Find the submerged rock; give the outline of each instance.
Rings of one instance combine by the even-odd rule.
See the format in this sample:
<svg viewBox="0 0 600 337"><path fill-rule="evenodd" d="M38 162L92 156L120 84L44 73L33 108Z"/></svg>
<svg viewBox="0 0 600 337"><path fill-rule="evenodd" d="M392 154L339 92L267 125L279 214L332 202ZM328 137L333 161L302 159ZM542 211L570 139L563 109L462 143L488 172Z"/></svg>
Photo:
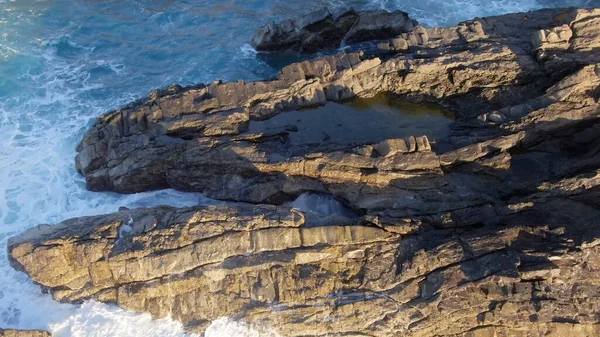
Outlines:
<svg viewBox="0 0 600 337"><path fill-rule="evenodd" d="M568 9L545 10L477 19L448 28L416 28L382 43L380 56L371 58L362 53L342 53L284 67L276 79L258 82L216 83L185 88L174 86L101 117L78 146L77 169L85 175L88 189L131 193L166 187L201 192L212 198L266 205L121 210L115 214L69 220L55 226L40 226L9 240L10 262L62 301L75 302L91 298L162 317L172 316L194 331L202 331L212 320L225 315L276 329L284 336L328 335L333 336L597 336L600 332L600 254L600 202L600 10ZM383 92L418 101L434 101L452 108L457 116L450 135L443 140L416 135L364 142L340 141L329 132L316 143L294 142L304 129L286 122L277 132L252 132L251 123L270 120L280 114L358 97L370 97ZM332 216L281 206L308 192L341 203L349 209ZM321 23L332 14L322 13L305 25Z"/></svg>

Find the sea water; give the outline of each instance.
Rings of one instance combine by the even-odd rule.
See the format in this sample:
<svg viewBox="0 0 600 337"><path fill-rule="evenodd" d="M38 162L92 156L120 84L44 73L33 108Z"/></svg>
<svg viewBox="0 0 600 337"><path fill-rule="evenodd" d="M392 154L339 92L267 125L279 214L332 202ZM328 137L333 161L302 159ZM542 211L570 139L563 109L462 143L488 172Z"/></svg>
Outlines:
<svg viewBox="0 0 600 337"><path fill-rule="evenodd" d="M50 329L54 336L66 337L113 336L185 336L182 325L169 319L153 321L148 314L130 312L90 300L81 305L60 304L54 301L25 275L10 268L6 254L6 242L9 237L40 223L55 223L67 218L117 211L119 206L146 207L163 204L182 206L212 203L200 195L169 190L131 195L89 192L74 167L75 146L99 114L146 95L153 89L174 83L190 84L221 79L226 81L263 79L275 75L278 70L261 60L248 44L254 30L271 19L282 19L293 13L300 13L325 6L334 7L351 5L358 9L403 9L425 25L447 26L472 17L535 9L545 6L600 6L599 0L375 0L367 1L315 0L289 1L269 0L106 0L0 0L0 328ZM207 330L207 336L259 336L258 332L241 322L222 317Z"/></svg>

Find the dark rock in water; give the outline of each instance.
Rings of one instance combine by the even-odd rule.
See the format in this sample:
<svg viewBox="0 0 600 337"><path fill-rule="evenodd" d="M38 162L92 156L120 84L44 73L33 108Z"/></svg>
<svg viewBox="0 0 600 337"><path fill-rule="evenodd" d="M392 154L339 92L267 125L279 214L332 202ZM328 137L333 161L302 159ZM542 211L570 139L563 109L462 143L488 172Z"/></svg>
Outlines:
<svg viewBox="0 0 600 337"><path fill-rule="evenodd" d="M38 330L26 330L0 329L0 336L5 337L51 337L51 334L49 332Z"/></svg>
<svg viewBox="0 0 600 337"><path fill-rule="evenodd" d="M295 125L288 125L284 126L284 128L286 131L293 132L298 132L298 127Z"/></svg>
<svg viewBox="0 0 600 337"><path fill-rule="evenodd" d="M272 22L260 28L252 39L252 43L257 51L296 51L306 53L313 53L319 51L338 48L344 44L350 44L369 40L390 38L401 33L412 31L417 22L409 18L407 13L400 11L389 12L384 10L365 12L357 12L352 9L339 10L332 13L326 7L308 14L300 19L294 20L289 19L278 23Z"/></svg>
<svg viewBox="0 0 600 337"><path fill-rule="evenodd" d="M361 53L344 53L286 66L276 79L250 83L216 83L185 88L173 87L100 117L78 146L77 168L86 178L88 189L131 193L166 187L202 193L216 199L254 203L233 206L123 210L116 214L68 220L56 226L39 226L9 240L10 262L62 301L73 302L94 299L182 321L189 330L202 331L214 318L229 316L276 329L282 336L519 336L600 336L600 118L600 9L585 10L570 8L537 11L471 20L449 28L414 28L383 43L380 57L370 58ZM325 115L331 127L319 129L312 120L313 136L303 126L338 102L361 107L349 98L376 98L383 93L417 102L437 102L452 109L456 117L446 134L389 134L370 127L364 118L364 135L354 116ZM346 207L348 212L305 212L284 206L301 195L321 195ZM317 25L331 15L323 12L306 25ZM418 120L419 129L436 126ZM286 130L293 122L298 132Z"/></svg>

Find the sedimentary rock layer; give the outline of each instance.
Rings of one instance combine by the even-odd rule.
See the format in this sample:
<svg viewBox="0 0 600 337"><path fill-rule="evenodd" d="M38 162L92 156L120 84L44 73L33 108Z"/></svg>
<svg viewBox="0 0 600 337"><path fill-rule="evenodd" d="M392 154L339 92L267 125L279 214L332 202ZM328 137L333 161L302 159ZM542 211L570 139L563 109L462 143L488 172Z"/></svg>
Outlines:
<svg viewBox="0 0 600 337"><path fill-rule="evenodd" d="M75 302L91 298L162 317L171 315L193 331L201 331L216 317L229 316L278 330L283 336L597 336L600 332L600 259L600 202L600 10L557 9L477 19L449 28L415 28L378 45L377 55L343 53L285 67L275 80L249 83L220 83L185 88L174 86L101 117L79 145L76 163L90 189L135 192L167 187L200 192L214 198L254 203L234 206L124 210L115 214L69 220L53 227L44 225L9 240L11 262L62 301ZM287 137L293 128L272 133L248 133L248 124L294 110L355 97L367 97L386 91L405 98L437 101L453 109L457 116L450 138L436 141L419 135L373 143L343 143L295 144ZM280 205L304 192L329 193L357 212L357 218L319 217Z"/></svg>
<svg viewBox="0 0 600 337"><path fill-rule="evenodd" d="M541 336L547 331L593 336L600 332L598 324L600 268L597 222L600 212L578 201L547 197L541 201L514 204L503 220L505 225L457 234L456 229L421 232L419 236L404 236L372 224L359 225L341 217L326 223L293 209L271 206L168 208L129 210L110 215L73 219L54 226L41 226L10 240L9 247L13 265L50 290L56 300L73 302L91 298L139 311L149 311L156 317L171 316L183 322L190 330L201 331L213 320L222 316L240 318L261 327L272 327L285 336L343 335L370 336L486 336L502 330L512 336Z"/></svg>
<svg viewBox="0 0 600 337"><path fill-rule="evenodd" d="M326 8L322 8L295 20L289 19L278 23L272 22L258 30L252 40L253 46L260 51L295 51L308 53L330 49L335 49L347 44L376 39L379 40L393 37L401 33L412 31L417 22L409 18L407 13L400 11L389 12L384 10L375 11L359 12L349 9L339 9L332 12Z"/></svg>
<svg viewBox="0 0 600 337"><path fill-rule="evenodd" d="M85 177L90 190L109 190L128 193L168 187L202 192L212 197L251 202L261 202L278 197L269 192L259 197L253 190L240 195L240 190L253 189L247 178L261 179L278 175L289 180L298 173L282 174L272 167L309 161L310 157L340 151L339 157L348 158L355 149L351 147L318 146L299 148L284 142L287 131L276 134L250 134L246 132L250 121L267 119L285 111L320 105L357 96L370 96L380 92L389 92L407 97L429 99L446 103L454 108L459 118L455 134L448 140L457 148L506 133L505 129L476 124L474 117L485 114L485 121L503 123L549 105L554 101L543 92L566 75L598 60L598 53L571 50L537 49L528 41L540 31L531 27L551 27L569 22L576 32L571 40L573 46L587 44L589 51L596 51L594 30L587 27L577 31L582 22L595 22L598 13L594 11L570 10L549 10L481 19L451 28L425 30L427 38L408 55L394 52L385 58L362 59L361 54L341 54L285 67L276 80L261 82L216 83L187 88L174 87L154 93L148 98L100 118L78 147L77 168ZM211 157L210 167L233 169L232 162L240 165L240 174L225 172L232 184L219 184L218 193L198 175L203 170L188 170L184 163ZM407 162L409 171L436 171L436 160L421 160L423 153L394 156L395 162ZM311 190L321 183L309 173L300 189ZM375 160L366 158L367 172L386 171ZM406 35L406 43L411 45L414 38ZM369 179L377 179L380 175L372 173ZM397 172L407 171L401 167L393 169ZM264 170L255 161L266 164ZM206 172L212 179L217 175Z"/></svg>
<svg viewBox="0 0 600 337"><path fill-rule="evenodd" d="M49 333L45 331L35 330L24 330L0 329L0 336L7 337L51 337L50 333Z"/></svg>

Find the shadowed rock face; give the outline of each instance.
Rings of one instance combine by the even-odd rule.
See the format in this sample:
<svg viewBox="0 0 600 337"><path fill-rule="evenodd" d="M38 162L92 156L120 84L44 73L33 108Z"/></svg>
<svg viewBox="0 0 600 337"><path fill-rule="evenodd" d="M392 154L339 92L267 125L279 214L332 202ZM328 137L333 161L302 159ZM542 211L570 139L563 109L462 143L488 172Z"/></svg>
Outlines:
<svg viewBox="0 0 600 337"><path fill-rule="evenodd" d="M352 9L343 9L331 12L326 8L322 8L295 20L286 20L278 23L272 22L260 28L252 39L252 45L259 51L294 51L306 53L312 53L323 50L338 48L345 44L350 44L370 40L377 40L390 38L402 33L412 31L417 22L409 18L407 13L400 11L389 12L384 10L361 12L357 12Z"/></svg>
<svg viewBox="0 0 600 337"><path fill-rule="evenodd" d="M599 336L600 206L600 10L555 9L477 19L447 29L418 27L379 45L378 57L343 53L285 67L276 79L262 82L216 83L185 88L174 86L101 117L78 146L77 168L86 178L88 188L130 193L165 187L201 192L209 197L257 204L222 207L168 208L125 210L115 214L69 220L56 226L40 226L9 240L11 262L62 301L75 302L91 298L162 317L171 315L194 331L201 331L216 317L229 316L276 329L284 336L330 335L335 336ZM418 135L368 142L298 142L294 135L303 129L287 126L275 132L253 129L251 123L272 122L293 111L357 97L372 97L379 93L444 104L457 114L450 134L443 140ZM305 213L281 205L306 192L334 197L352 210L344 217Z"/></svg>

